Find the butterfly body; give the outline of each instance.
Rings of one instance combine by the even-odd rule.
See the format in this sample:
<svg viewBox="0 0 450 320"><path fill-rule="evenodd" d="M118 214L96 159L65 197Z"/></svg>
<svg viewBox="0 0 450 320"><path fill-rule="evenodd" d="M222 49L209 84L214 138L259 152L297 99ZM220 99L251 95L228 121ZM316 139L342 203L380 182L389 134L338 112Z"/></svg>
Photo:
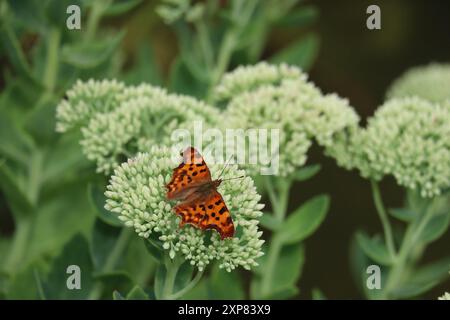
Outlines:
<svg viewBox="0 0 450 320"><path fill-rule="evenodd" d="M234 236L234 225L229 211L221 195L217 189L220 185L222 181L221 179L212 180L209 169L203 158L194 147L189 147L182 153L183 159L182 163L174 169L171 181L166 185L167 191L166 196L168 200L180 200L181 202L174 207L175 213L181 217L180 227L187 223L195 226L201 229L214 229L219 232L222 239Z"/></svg>

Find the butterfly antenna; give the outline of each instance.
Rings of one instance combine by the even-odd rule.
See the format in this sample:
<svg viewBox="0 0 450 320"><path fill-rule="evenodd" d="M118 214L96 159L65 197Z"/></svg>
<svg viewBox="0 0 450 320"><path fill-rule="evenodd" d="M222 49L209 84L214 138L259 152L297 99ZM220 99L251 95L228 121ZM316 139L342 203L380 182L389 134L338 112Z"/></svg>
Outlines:
<svg viewBox="0 0 450 320"><path fill-rule="evenodd" d="M231 160L234 156L235 155L231 155L229 159L227 161L225 165L222 169L218 177L219 178L221 177L225 169L229 164Z"/></svg>
<svg viewBox="0 0 450 320"><path fill-rule="evenodd" d="M244 174L243 176L235 177L224 179L221 181L227 181L232 180L245 178Z"/></svg>

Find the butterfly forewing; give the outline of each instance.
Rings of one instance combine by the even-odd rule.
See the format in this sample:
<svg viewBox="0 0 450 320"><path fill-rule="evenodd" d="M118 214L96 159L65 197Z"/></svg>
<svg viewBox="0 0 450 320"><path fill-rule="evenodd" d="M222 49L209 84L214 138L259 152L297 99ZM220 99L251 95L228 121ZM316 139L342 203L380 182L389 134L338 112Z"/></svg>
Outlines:
<svg viewBox="0 0 450 320"><path fill-rule="evenodd" d="M211 182L211 174L203 158L195 148L189 146L183 153L183 161L178 167L174 169L171 181L166 185L167 191L167 197L169 200L176 199L182 199L186 198L195 191L194 189L204 183Z"/></svg>

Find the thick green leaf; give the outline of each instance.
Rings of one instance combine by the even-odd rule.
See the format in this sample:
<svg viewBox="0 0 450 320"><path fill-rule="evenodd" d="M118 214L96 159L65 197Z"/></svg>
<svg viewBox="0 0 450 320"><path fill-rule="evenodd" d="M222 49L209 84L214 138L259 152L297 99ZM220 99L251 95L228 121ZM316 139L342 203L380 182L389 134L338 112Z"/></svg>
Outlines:
<svg viewBox="0 0 450 320"><path fill-rule="evenodd" d="M61 60L75 67L83 69L89 69L98 66L105 61L110 58L117 49L123 37L124 32L118 32L115 36L91 42L84 42L65 45L62 49L61 56Z"/></svg>
<svg viewBox="0 0 450 320"><path fill-rule="evenodd" d="M10 237L6 237L0 236L0 253L2 253L2 257L6 257L6 253L12 248L11 243L12 245L12 238ZM2 258L4 259L0 259L0 293L2 290L2 283L3 276L7 276L7 272L5 271L3 267L5 263L6 258Z"/></svg>
<svg viewBox="0 0 450 320"><path fill-rule="evenodd" d="M391 293L393 297L401 299L416 297L430 290L450 277L449 273L450 267L450 256L443 259L418 268L412 272L410 278L406 282L402 284Z"/></svg>
<svg viewBox="0 0 450 320"><path fill-rule="evenodd" d="M106 298L111 297L111 291L114 295L114 292L121 291L127 292L131 290L133 286L133 283L131 277L127 272L123 271L113 271L115 272L99 273L94 273L94 279L101 282L103 286L103 292Z"/></svg>
<svg viewBox="0 0 450 320"><path fill-rule="evenodd" d="M96 270L102 270L105 266L107 262L108 258L116 243L121 233L122 229L115 227L105 223L101 220L97 218L94 224L90 246L91 249L92 259Z"/></svg>
<svg viewBox="0 0 450 320"><path fill-rule="evenodd" d="M356 233L351 240L350 249L350 264L352 275L357 286L360 292L364 294L367 298L371 299L375 299L381 290L369 290L367 286L367 282L368 276L367 269L372 263L371 261L361 248L356 239ZM382 274L382 288L384 285L384 280L385 278ZM383 267L381 270L383 271Z"/></svg>
<svg viewBox="0 0 450 320"><path fill-rule="evenodd" d="M137 58L132 69L126 73L124 77L127 84L137 85L143 82L149 83L155 85L161 85L162 81L158 65L153 51L149 44L145 43L140 46L137 54Z"/></svg>
<svg viewBox="0 0 450 320"><path fill-rule="evenodd" d="M410 209L418 214L418 216L422 216L424 213L429 204L430 200L430 199L422 197L419 191L417 190L407 189L406 198L406 207Z"/></svg>
<svg viewBox="0 0 450 320"><path fill-rule="evenodd" d="M270 213L266 212L264 212L263 215L258 218L260 222L261 225L265 228L272 231L276 231L280 229L281 225L281 222L277 219Z"/></svg>
<svg viewBox="0 0 450 320"><path fill-rule="evenodd" d="M430 290L450 277L448 271L450 268L450 258L448 257L441 260L416 269L411 273L411 277L404 283L398 287L393 290L392 295L395 298L402 299L416 297Z"/></svg>
<svg viewBox="0 0 450 320"><path fill-rule="evenodd" d="M42 298L42 293L39 288L36 281L36 273L43 274L46 270L47 267L44 261L37 261L20 270L16 270L16 273L8 279L4 279L6 288L5 293L7 299L15 300L18 299L33 299L33 300Z"/></svg>
<svg viewBox="0 0 450 320"><path fill-rule="evenodd" d="M5 53L8 58L8 60L16 72L24 79L30 81L34 81L33 76L32 78L31 70L24 53L22 50L21 45L12 27L13 23L10 18L10 16L3 14L2 18L4 18L0 22L0 45L1 51ZM14 5L11 1L10 5L14 11L15 7L18 2L27 2L25 1L14 1ZM33 16L36 17L38 13L37 10ZM17 9L15 13L20 13ZM37 1L28 1L31 3ZM24 13L29 15L29 12Z"/></svg>
<svg viewBox="0 0 450 320"><path fill-rule="evenodd" d="M43 280L39 271L40 270L34 269L34 274L36 285L38 295L39 299L44 300L48 299L47 298L45 294L44 283L43 285Z"/></svg>
<svg viewBox="0 0 450 320"><path fill-rule="evenodd" d="M113 300L126 300L126 298L122 296L120 292L116 291L114 291L112 297L113 295Z"/></svg>
<svg viewBox="0 0 450 320"><path fill-rule="evenodd" d="M383 265L392 265L392 260L384 243L379 237L370 238L368 235L362 232L357 232L356 239L360 247L367 256L374 261Z"/></svg>
<svg viewBox="0 0 450 320"><path fill-rule="evenodd" d="M259 292L260 292L260 281L259 279L255 279L251 284L251 290L250 288L252 298L254 299L281 300L288 299L299 294L299 289L294 285L289 285L284 287L280 287L276 289L271 291L267 296L262 297Z"/></svg>
<svg viewBox="0 0 450 320"><path fill-rule="evenodd" d="M162 295L164 284L164 282L166 274L166 270L164 264L159 264L157 267L154 282L154 291L156 299L160 299L160 298Z"/></svg>
<svg viewBox="0 0 450 320"><path fill-rule="evenodd" d="M387 211L392 215L390 216L392 216L402 221L406 222L410 222L417 218L417 213L412 210L408 208L392 208Z"/></svg>
<svg viewBox="0 0 450 320"><path fill-rule="evenodd" d="M216 265L213 269L209 278L209 282L211 297L213 299L236 300L245 299L245 292L243 287L243 283L238 272L227 272L226 270L218 268Z"/></svg>
<svg viewBox="0 0 450 320"><path fill-rule="evenodd" d="M450 272L450 256L442 259L417 268L412 274L411 279L416 282L420 282L424 283L429 282L429 283L434 282L440 282L450 277L449 270Z"/></svg>
<svg viewBox="0 0 450 320"><path fill-rule="evenodd" d="M299 289L294 285L290 285L285 287L279 288L271 292L265 299L276 300L282 300L291 298L299 294Z"/></svg>
<svg viewBox="0 0 450 320"><path fill-rule="evenodd" d="M184 300L204 300L211 299L209 282L207 278L205 276L197 285L186 293L182 298Z"/></svg>
<svg viewBox="0 0 450 320"><path fill-rule="evenodd" d="M43 169L42 170L42 180L45 184L46 189L49 185L54 186L60 184L65 184L66 182L65 178L71 178L75 177L79 178L80 174L83 170L89 169L92 165L83 154L79 143L80 137L76 134L65 134L59 138L57 142L52 145L51 149L47 152ZM108 214L108 219L110 215L115 216L112 214Z"/></svg>
<svg viewBox="0 0 450 320"><path fill-rule="evenodd" d="M87 201L85 183L77 183L66 183L64 187L54 191L43 199L34 212L35 221L34 219L32 238L29 242L27 260L32 261L43 254L50 255L54 255L68 241L77 233L81 232L87 237L92 229L92 225L96 216Z"/></svg>
<svg viewBox="0 0 450 320"><path fill-rule="evenodd" d="M207 84L203 83L198 79L194 77L189 69L181 59L176 58L172 65L170 73L169 83L169 87L170 91L190 95L196 97L203 97L206 93Z"/></svg>
<svg viewBox="0 0 450 320"><path fill-rule="evenodd" d="M21 215L26 215L30 213L32 206L25 192L18 184L19 179L13 172L4 162L0 160L0 187L6 197L6 199L13 212L18 216Z"/></svg>
<svg viewBox="0 0 450 320"><path fill-rule="evenodd" d="M144 239L145 246L147 250L148 253L157 261L161 261L163 257L163 249L161 245L154 239L152 238L147 238L149 239Z"/></svg>
<svg viewBox="0 0 450 320"><path fill-rule="evenodd" d="M292 245L284 246L282 249L279 257L276 264L275 272L272 279L273 283L272 288L273 291L279 291L284 288L290 286L295 286L301 275L305 258L304 255L304 248L302 245L294 244Z"/></svg>
<svg viewBox="0 0 450 320"><path fill-rule="evenodd" d="M317 20L319 13L318 9L314 6L311 5L307 6L303 6L298 9L292 11L283 16L282 18L277 21L277 25L281 27L294 27L299 29L310 25Z"/></svg>
<svg viewBox="0 0 450 320"><path fill-rule="evenodd" d="M302 241L313 233L320 225L324 219L328 211L330 201L328 195L319 195L309 200L291 214L288 217L281 228L283 232L279 234L280 240L286 244L290 244Z"/></svg>
<svg viewBox="0 0 450 320"><path fill-rule="evenodd" d="M316 175L320 170L321 168L320 164L316 164L312 165L309 165L302 168L293 174L292 179L298 181L304 181L309 179Z"/></svg>
<svg viewBox="0 0 450 320"><path fill-rule="evenodd" d="M312 291L312 299L315 300L327 300L326 296L323 293L320 289L316 288L315 287Z"/></svg>
<svg viewBox="0 0 450 320"><path fill-rule="evenodd" d="M30 137L26 135L26 133L17 126L15 121L4 108L0 108L0 154L15 161L19 162L23 165L27 164L29 160L30 149L31 149Z"/></svg>
<svg viewBox="0 0 450 320"><path fill-rule="evenodd" d="M56 120L55 116L56 110L56 99L51 99L50 101L34 109L28 114L26 123L25 124L25 128L30 135L38 144L42 145L46 145L54 143L59 136L55 130L56 124Z"/></svg>
<svg viewBox="0 0 450 320"><path fill-rule="evenodd" d="M50 0L49 4L46 7L45 14L49 23L53 26L62 29L62 31L68 30L66 27L66 21L69 16L66 12L67 8L71 5L76 5L81 7L81 19L84 19L83 13L84 13L81 0Z"/></svg>
<svg viewBox="0 0 450 320"><path fill-rule="evenodd" d="M88 186L88 197L91 205L94 210L99 218L104 222L112 226L119 227L123 226L123 224L118 218L117 214L110 212L104 208L106 202L106 198L101 188L91 182Z"/></svg>
<svg viewBox="0 0 450 320"><path fill-rule="evenodd" d="M448 229L450 221L450 210L449 212L437 215L430 219L430 220L426 225L419 238L419 242L424 244L432 242L440 238Z"/></svg>
<svg viewBox="0 0 450 320"><path fill-rule="evenodd" d="M210 74L207 69L203 60L200 46L193 46L192 44L197 40L194 33L184 21L179 21L173 25L179 41L180 53L180 58L183 64L194 78L201 82L208 83L209 81Z"/></svg>
<svg viewBox="0 0 450 320"><path fill-rule="evenodd" d="M137 286L136 286L127 294L126 299L129 300L149 300L149 297L141 287Z"/></svg>
<svg viewBox="0 0 450 320"><path fill-rule="evenodd" d="M143 286L147 284L149 280L153 278L156 267L157 264L152 256L148 254L143 241L142 238L132 235L130 239L126 250L123 254L117 266L118 270L126 270L133 279L133 283Z"/></svg>
<svg viewBox="0 0 450 320"><path fill-rule="evenodd" d="M274 299L284 294L283 298L287 298L286 294L289 292L294 292L290 289L295 286L301 275L304 262L304 249L302 245L297 244L293 244L282 247L279 256L275 263L274 271L271 277L270 285L270 296L263 296L260 287L261 282L260 277L253 280L251 291L252 299ZM266 270L267 262L267 256L264 256L259 262L260 266L257 268L261 270L259 274L264 277L267 277L268 270ZM297 291L295 291L294 296Z"/></svg>
<svg viewBox="0 0 450 320"><path fill-rule="evenodd" d="M317 55L319 47L319 37L315 34L309 34L302 38L296 41L287 47L288 48L283 49L269 60L273 63L286 63L298 66L305 70L309 70L313 63Z"/></svg>
<svg viewBox="0 0 450 320"><path fill-rule="evenodd" d="M30 0L24 1L8 0L8 5L11 10L14 14L14 18L27 28L27 29L42 32L46 30L48 23L44 8L48 5L48 0ZM63 16L66 10L62 14Z"/></svg>
<svg viewBox="0 0 450 320"><path fill-rule="evenodd" d="M121 15L131 10L139 5L142 1L143 0L118 0L120 1L116 1L105 9L103 12L104 17L105 16L116 16Z"/></svg>
<svg viewBox="0 0 450 320"><path fill-rule="evenodd" d="M23 123L28 112L34 108L42 95L45 91L45 87L37 81L26 76L10 78L6 77L6 85L1 97L1 107L9 113L11 119L17 123ZM32 142L31 137L26 136L27 142Z"/></svg>
<svg viewBox="0 0 450 320"><path fill-rule="evenodd" d="M186 287L191 280L195 269L194 268L188 261L186 261L179 267L175 280L174 288L173 292L176 292Z"/></svg>
<svg viewBox="0 0 450 320"><path fill-rule="evenodd" d="M52 265L51 270L44 284L45 292L45 296L51 299L87 299L94 284L93 271L93 266L89 252L89 248L87 240L81 235L77 234L65 245L62 252L54 261ZM80 268L81 284L81 289L68 289L67 284L67 279L72 275L67 273L67 268L72 265L76 265Z"/></svg>

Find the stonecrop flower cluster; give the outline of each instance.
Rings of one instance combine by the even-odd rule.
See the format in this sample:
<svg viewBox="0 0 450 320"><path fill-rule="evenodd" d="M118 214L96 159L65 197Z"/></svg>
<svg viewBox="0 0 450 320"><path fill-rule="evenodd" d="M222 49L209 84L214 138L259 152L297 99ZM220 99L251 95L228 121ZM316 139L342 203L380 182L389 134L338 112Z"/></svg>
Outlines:
<svg viewBox="0 0 450 320"><path fill-rule="evenodd" d="M346 138L335 145L329 152L337 161L341 165L349 169L354 168L358 169L363 177L379 180L386 175L394 176L398 184L407 188L419 191L422 197L433 197L449 189L450 183L450 93L450 65L442 64L432 64L427 66L413 68L397 79L388 90L388 100L378 108L373 117L369 119L366 128L356 128L350 131Z"/></svg>
<svg viewBox="0 0 450 320"><path fill-rule="evenodd" d="M258 218L264 205L259 203L261 197L257 192L252 179L245 176L245 171L239 169L234 165L227 165L222 174L221 179L244 176L237 184L235 180L223 181L219 189L232 215L236 231L235 237L221 240L219 235L215 230L203 231L190 225L179 227L179 219L172 210L174 203L167 201L165 185L170 181L173 169L177 164L173 163L169 148L154 146L146 153L140 153L115 169L106 192L107 199L106 208L117 215L129 227L133 227L140 237L147 238L154 232L171 257L180 254L193 265L202 271L212 260L218 260L220 267L230 271L239 266L249 269L257 265L257 258L262 255L261 247L264 241L260 239L262 232L258 230ZM224 164L209 165L213 180L223 170Z"/></svg>
<svg viewBox="0 0 450 320"><path fill-rule="evenodd" d="M335 139L348 129L357 125L359 118L353 109L349 106L348 101L339 97L335 94L323 95L319 89L312 83L307 81L307 75L298 68L283 64L279 65L270 65L263 62L253 66L238 67L235 71L225 75L223 79L215 89L213 98L218 103L225 104L224 118L228 120L223 124L227 128L250 129L258 128L273 129L279 129L280 134L279 149L279 176L287 176L303 165L307 159L307 151L314 140L326 149L333 146ZM259 170L258 166L249 165L245 167L253 174L258 174ZM254 153L259 151L253 148Z"/></svg>
<svg viewBox="0 0 450 320"><path fill-rule="evenodd" d="M407 188L419 190L422 197L431 197L439 194L450 186L450 139L450 104L435 104L417 97L410 97L390 100L377 109L373 117L369 119L367 127L355 130L348 144L335 148L339 151L332 153L338 163L348 168L356 168L360 171L362 176L379 180L386 175L394 176L398 184Z"/></svg>
<svg viewBox="0 0 450 320"><path fill-rule="evenodd" d="M67 100L63 100L57 107L57 130L62 133L75 128L80 128L83 136L81 143L84 153L88 159L96 162L98 172L110 174L117 165L141 151L146 152L152 145L171 145L171 133L176 129L191 129L195 121L202 121L205 128L213 125L219 120L219 113L215 108L191 97L182 95L170 94L164 89L146 84L135 86L126 86L122 83L112 80L95 81L91 80L86 82L78 82L67 94Z"/></svg>
<svg viewBox="0 0 450 320"><path fill-rule="evenodd" d="M412 68L399 77L391 86L387 93L388 99L395 98L417 96L433 102L442 102L450 99L450 64L437 63L433 63L428 65Z"/></svg>

